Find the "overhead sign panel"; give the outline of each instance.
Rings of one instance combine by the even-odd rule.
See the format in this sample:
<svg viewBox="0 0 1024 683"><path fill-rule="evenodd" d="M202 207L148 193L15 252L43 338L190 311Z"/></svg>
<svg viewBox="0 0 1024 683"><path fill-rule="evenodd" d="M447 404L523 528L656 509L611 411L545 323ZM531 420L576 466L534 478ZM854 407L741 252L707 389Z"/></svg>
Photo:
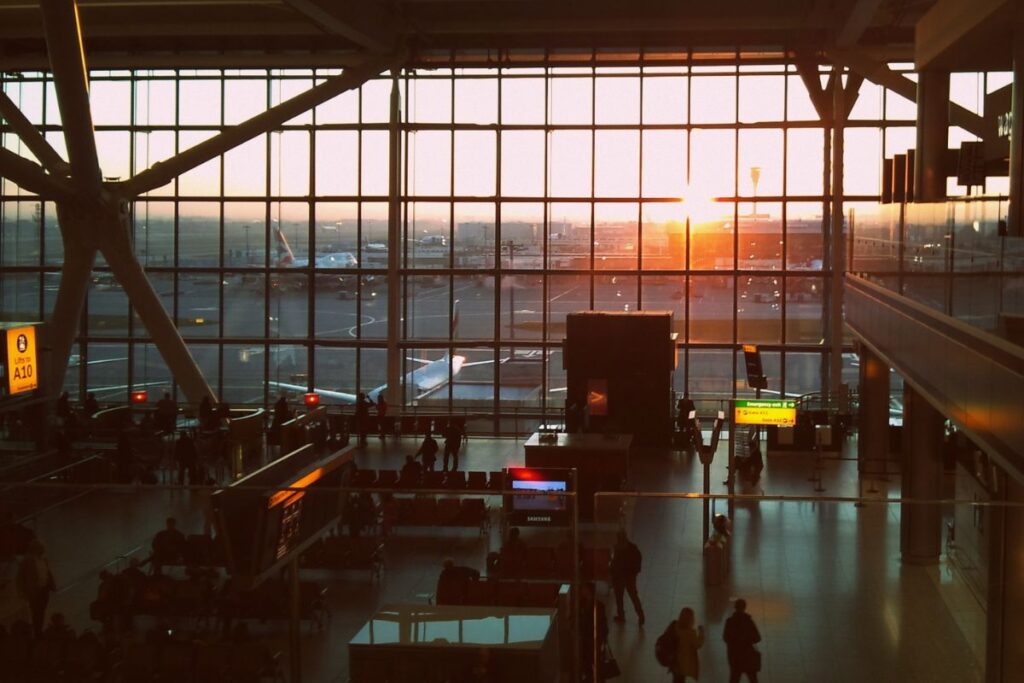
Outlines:
<svg viewBox="0 0 1024 683"><path fill-rule="evenodd" d="M761 400L735 400L735 424L760 425L792 426L796 424L796 400Z"/></svg>
<svg viewBox="0 0 1024 683"><path fill-rule="evenodd" d="M6 329L6 352L8 395L14 395L34 390L38 387L38 366L36 349L35 328L30 326Z"/></svg>

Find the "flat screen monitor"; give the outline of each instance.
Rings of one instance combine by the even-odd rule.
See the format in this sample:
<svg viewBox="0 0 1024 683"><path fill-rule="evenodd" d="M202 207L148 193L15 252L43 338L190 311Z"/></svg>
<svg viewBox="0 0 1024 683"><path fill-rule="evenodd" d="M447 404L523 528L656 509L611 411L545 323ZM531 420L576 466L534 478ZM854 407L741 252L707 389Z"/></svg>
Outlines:
<svg viewBox="0 0 1024 683"><path fill-rule="evenodd" d="M566 497L559 495L545 495L551 492L566 492L568 488L566 481L543 480L513 480L512 485L513 491L536 491L538 495L519 495L513 496L513 509L519 511L560 511L566 509Z"/></svg>

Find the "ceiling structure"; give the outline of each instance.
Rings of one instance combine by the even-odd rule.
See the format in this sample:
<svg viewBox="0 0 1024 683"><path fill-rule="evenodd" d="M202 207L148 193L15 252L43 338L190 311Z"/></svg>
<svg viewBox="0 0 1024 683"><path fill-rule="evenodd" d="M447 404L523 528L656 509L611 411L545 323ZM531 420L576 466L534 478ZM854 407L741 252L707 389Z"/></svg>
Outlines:
<svg viewBox="0 0 1024 683"><path fill-rule="evenodd" d="M683 61L694 58L745 59L774 58L798 53L823 56L825 49L853 50L875 61L913 61L916 22L933 6L932 0L656 0L108 0L79 0L80 18L89 67L101 69L134 68L284 66L342 66L363 60L363 53L407 48L413 65L520 63L590 61L597 53L599 61ZM49 68L39 1L0 0L0 70L29 70Z"/></svg>

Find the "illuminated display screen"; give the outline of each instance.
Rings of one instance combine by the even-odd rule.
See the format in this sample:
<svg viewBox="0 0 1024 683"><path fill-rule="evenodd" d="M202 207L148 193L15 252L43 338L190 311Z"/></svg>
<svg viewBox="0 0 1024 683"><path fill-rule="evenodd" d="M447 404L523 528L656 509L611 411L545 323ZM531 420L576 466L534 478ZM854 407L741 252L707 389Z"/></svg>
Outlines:
<svg viewBox="0 0 1024 683"><path fill-rule="evenodd" d="M512 505L514 510L521 511L558 511L566 509L566 497L558 495L543 495L549 492L564 492L568 490L567 482L563 480L544 480L528 478L520 479L515 477L512 482L512 489L518 491L536 491L539 495L521 495L513 496ZM523 476L529 476L530 471L526 470L512 477Z"/></svg>
<svg viewBox="0 0 1024 683"><path fill-rule="evenodd" d="M792 426L796 424L796 400L735 400L735 424L760 425Z"/></svg>

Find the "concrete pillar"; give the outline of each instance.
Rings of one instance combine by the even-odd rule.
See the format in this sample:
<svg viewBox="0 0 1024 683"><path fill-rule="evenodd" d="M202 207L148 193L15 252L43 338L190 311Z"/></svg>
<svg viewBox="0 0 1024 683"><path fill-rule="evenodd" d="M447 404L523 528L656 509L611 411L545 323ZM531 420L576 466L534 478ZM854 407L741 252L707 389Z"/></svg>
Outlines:
<svg viewBox="0 0 1024 683"><path fill-rule="evenodd" d="M1008 683L1019 680L1024 667L1024 508L1015 506L1024 505L1024 485L1003 475L1000 479L1001 490L996 496L1008 505L989 509L987 516L989 523L988 535L990 544L988 557L989 571L987 607L986 662L986 683Z"/></svg>
<svg viewBox="0 0 1024 683"><path fill-rule="evenodd" d="M890 390L890 368L870 349L862 345L860 350L859 393L858 453L859 469L862 475L884 472L889 453L889 412Z"/></svg>
<svg viewBox="0 0 1024 683"><path fill-rule="evenodd" d="M929 404L921 394L905 383L904 392L902 499L937 501L942 498L943 468L944 416ZM901 508L901 555L904 562L919 564L938 563L942 547L942 507L934 504L902 503Z"/></svg>
<svg viewBox="0 0 1024 683"><path fill-rule="evenodd" d="M922 202L944 201L946 197L945 157L948 143L950 75L946 71L926 70L918 73L916 146L913 184L915 201Z"/></svg>

